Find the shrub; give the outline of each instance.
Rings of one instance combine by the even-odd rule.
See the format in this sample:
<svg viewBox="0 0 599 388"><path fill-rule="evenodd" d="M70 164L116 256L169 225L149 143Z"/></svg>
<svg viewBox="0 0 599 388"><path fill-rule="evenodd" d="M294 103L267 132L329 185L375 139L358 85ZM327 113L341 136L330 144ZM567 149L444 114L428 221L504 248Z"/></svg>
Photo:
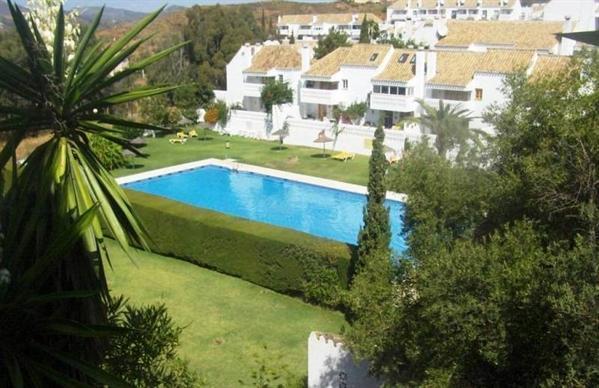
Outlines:
<svg viewBox="0 0 599 388"><path fill-rule="evenodd" d="M114 299L109 304L109 316L111 321L119 327L126 329L125 333L111 339L110 346L105 359L105 369L136 387L196 387L199 383L197 376L188 369L187 362L178 357L177 350L182 329L174 324L164 305L132 306L122 296Z"/></svg>
<svg viewBox="0 0 599 388"><path fill-rule="evenodd" d="M122 153L122 148L118 145L100 136L94 135L90 135L90 142L91 148L104 167L109 170L113 170L124 166L128 163Z"/></svg>
<svg viewBox="0 0 599 388"><path fill-rule="evenodd" d="M327 304L333 297L320 290L325 283L332 288L347 288L349 265L354 250L353 246L316 237L300 232L267 224L250 221L203 209L143 193L129 191L128 195L152 239L152 247L154 251L168 256L172 256L231 275L236 276L279 292L294 295L304 295L312 301ZM318 272L324 270L324 275Z"/></svg>

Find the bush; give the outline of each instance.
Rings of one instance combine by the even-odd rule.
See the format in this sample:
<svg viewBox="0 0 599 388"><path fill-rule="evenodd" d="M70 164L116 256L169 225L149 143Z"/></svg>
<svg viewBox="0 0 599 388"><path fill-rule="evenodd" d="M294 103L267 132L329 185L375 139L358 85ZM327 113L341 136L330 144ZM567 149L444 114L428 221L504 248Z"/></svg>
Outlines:
<svg viewBox="0 0 599 388"><path fill-rule="evenodd" d="M164 305L152 305L136 307L128 304L123 297L112 299L109 305L109 312L110 320L117 326L127 330L124 334L113 337L105 359L105 369L136 387L194 387L200 384L196 375L189 370L186 362L178 357L177 350L182 329L176 326L169 315Z"/></svg>
<svg viewBox="0 0 599 388"><path fill-rule="evenodd" d="M103 166L109 170L113 170L124 166L128 163L122 153L122 148L118 145L101 137L93 134L90 138L90 143L92 150Z"/></svg>
<svg viewBox="0 0 599 388"><path fill-rule="evenodd" d="M128 195L142 221L148 230L152 240L151 244L154 251L168 256L172 256L240 278L271 289L275 291L292 295L304 295L310 300L325 304L334 298L321 291L315 291L325 284L331 288L347 288L349 265L355 248L351 245L327 240L289 229L242 219L216 212L191 206L140 192L128 191Z"/></svg>

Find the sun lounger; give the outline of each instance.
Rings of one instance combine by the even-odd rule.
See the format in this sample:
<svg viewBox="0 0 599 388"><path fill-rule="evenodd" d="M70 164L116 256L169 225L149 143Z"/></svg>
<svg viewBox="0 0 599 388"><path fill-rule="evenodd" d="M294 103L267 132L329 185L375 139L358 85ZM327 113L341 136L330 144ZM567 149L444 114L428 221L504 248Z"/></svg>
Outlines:
<svg viewBox="0 0 599 388"><path fill-rule="evenodd" d="M172 144L185 144L187 140L186 138L172 138L168 141Z"/></svg>
<svg viewBox="0 0 599 388"><path fill-rule="evenodd" d="M192 130L188 133L189 137L195 138L193 137L198 137L198 135L196 131L197 130Z"/></svg>
<svg viewBox="0 0 599 388"><path fill-rule="evenodd" d="M342 151L332 156L331 158L336 160L343 161L352 160L355 156L355 154L350 152Z"/></svg>
<svg viewBox="0 0 599 388"><path fill-rule="evenodd" d="M177 138L182 139L184 139L188 137L187 133L186 135L183 131L176 133Z"/></svg>

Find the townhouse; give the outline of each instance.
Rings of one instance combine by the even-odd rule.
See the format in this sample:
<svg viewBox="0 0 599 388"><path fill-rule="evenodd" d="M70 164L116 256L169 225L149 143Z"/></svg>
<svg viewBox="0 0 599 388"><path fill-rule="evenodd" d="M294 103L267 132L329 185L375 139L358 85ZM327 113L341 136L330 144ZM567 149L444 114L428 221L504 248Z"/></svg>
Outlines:
<svg viewBox="0 0 599 388"><path fill-rule="evenodd" d="M393 52L392 46L388 45L366 44L356 44L350 47L340 47L328 55L313 63L307 71L301 75L300 96L300 114L304 118L321 120L325 118L332 119L334 108L340 105L348 106L353 103L367 102L368 94L372 89L371 79L389 60Z"/></svg>
<svg viewBox="0 0 599 388"><path fill-rule="evenodd" d="M376 22L382 30L384 27L384 22L377 15L370 13L344 13L342 14L327 14L305 15L287 15L279 16L277 24L279 34L283 37L291 38L292 36L298 40L316 40L320 37L328 34L331 28L345 32L353 40L358 40L362 23L365 17L368 20Z"/></svg>
<svg viewBox="0 0 599 388"><path fill-rule="evenodd" d="M386 20L387 24L396 26L411 22L441 19L474 20L516 20L524 18L526 15L525 10L522 6L520 0L399 0L387 8L387 15Z"/></svg>
<svg viewBox="0 0 599 388"><path fill-rule="evenodd" d="M286 82L290 85L294 93L294 105L298 107L298 91L301 74L309 68L313 55L313 48L307 44L280 44L272 42L264 44L251 45L247 44L243 45L226 67L227 81L227 90L217 92L217 98L223 98L229 105L242 106L245 110L260 111L263 107L260 97L263 85L270 81L275 79Z"/></svg>

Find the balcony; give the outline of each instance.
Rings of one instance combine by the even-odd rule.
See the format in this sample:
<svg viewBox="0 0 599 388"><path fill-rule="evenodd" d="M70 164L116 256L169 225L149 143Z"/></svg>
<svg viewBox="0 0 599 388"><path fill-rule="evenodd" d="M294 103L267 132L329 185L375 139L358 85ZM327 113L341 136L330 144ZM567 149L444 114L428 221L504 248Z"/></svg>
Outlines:
<svg viewBox="0 0 599 388"><path fill-rule="evenodd" d="M370 97L370 109L375 110L389 111L402 112L413 112L416 108L416 104L415 100L413 96L399 95L382 94L378 93L372 93Z"/></svg>
<svg viewBox="0 0 599 388"><path fill-rule="evenodd" d="M337 89L321 89L301 87L300 92L300 103L309 103L327 105L336 105L343 101L343 97L344 93Z"/></svg>
<svg viewBox="0 0 599 388"><path fill-rule="evenodd" d="M263 84L261 83L254 83L244 82L243 85L243 94L244 96L253 97L260 97Z"/></svg>

